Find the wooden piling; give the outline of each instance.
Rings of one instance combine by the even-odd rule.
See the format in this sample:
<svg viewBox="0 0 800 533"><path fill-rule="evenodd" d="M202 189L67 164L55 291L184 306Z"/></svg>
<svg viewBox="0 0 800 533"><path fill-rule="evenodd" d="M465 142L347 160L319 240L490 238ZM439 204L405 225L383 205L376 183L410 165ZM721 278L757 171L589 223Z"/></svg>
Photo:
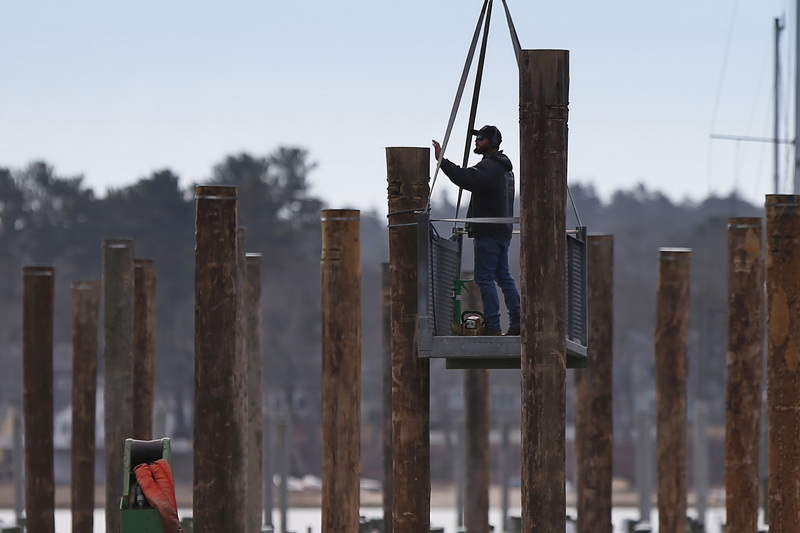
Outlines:
<svg viewBox="0 0 800 533"><path fill-rule="evenodd" d="M687 397L688 358L687 354L688 336L690 272L690 250L662 248L659 252L659 273L657 295L657 320L654 338L655 344L656 397L657 419L657 499L659 518L659 533L684 533L686 529L687 513Z"/></svg>
<svg viewBox="0 0 800 533"><path fill-rule="evenodd" d="M119 502L122 490L124 441L133 434L133 376L134 252L133 241L128 239L105 239L102 244L103 257L102 261L103 281L102 279L104 354L104 437L105 459L105 515L106 531L120 531Z"/></svg>
<svg viewBox="0 0 800 533"><path fill-rule="evenodd" d="M489 417L489 377L487 369L465 369L464 374L465 412L464 442L465 458L465 502L464 522L467 531L478 533L489 533L489 437L490 430Z"/></svg>
<svg viewBox="0 0 800 533"><path fill-rule="evenodd" d="M612 507L613 423L613 266L614 239L612 235L590 235L588 239L588 308L589 324L588 355L590 362L589 368L575 370L576 434L576 453L578 472L578 484L577 489L578 533L611 533L613 528L611 515Z"/></svg>
<svg viewBox="0 0 800 533"><path fill-rule="evenodd" d="M249 437L247 403L247 387L248 381L247 372L248 350L247 324L248 320L247 299L246 236L246 229L238 226L236 234L236 304L237 308L236 325L236 344L234 368L234 384L233 388L236 418L234 429L239 432L239 450L234 452L232 476L240 481L235 485L236 495L236 501L241 503L241 513L246 533L260 533L260 526L256 529L250 529L251 521L251 511L249 463L248 443Z"/></svg>
<svg viewBox="0 0 800 533"><path fill-rule="evenodd" d="M798 383L800 376L800 280L798 273L800 268L800 195L766 195L766 227L767 243L766 276L768 320L767 343L767 386L769 527L771 531L796 531L800 510L800 442L800 389Z"/></svg>
<svg viewBox="0 0 800 533"><path fill-rule="evenodd" d="M710 470L709 465L708 408L704 401L695 400L694 407L694 422L692 428L692 439L693 475L695 499L695 510L698 523L704 527L706 523L705 519L708 508L708 499Z"/></svg>
<svg viewBox="0 0 800 533"><path fill-rule="evenodd" d="M55 491L53 426L54 409L53 402L53 357L54 285L55 269L48 266L28 266L23 268L23 397L25 448L25 488L26 530L33 532L54 533Z"/></svg>
<svg viewBox="0 0 800 533"><path fill-rule="evenodd" d="M98 323L101 288L99 281L75 281L71 285L72 307L72 375L71 489L71 521L73 533L92 533L94 526L93 518L95 501L96 404L98 353Z"/></svg>
<svg viewBox="0 0 800 533"><path fill-rule="evenodd" d="M450 424L445 424L446 444L446 449L449 450L448 454L451 458L452 473L452 477L455 487L455 500L456 522L458 529L464 529L464 509L465 479L466 475L465 468L465 424L462 411L460 418L451 432Z"/></svg>
<svg viewBox="0 0 800 533"><path fill-rule="evenodd" d="M356 210L323 210L321 216L322 234L321 281L322 319L322 470L323 474L322 493L322 533L343 533L359 530L360 430L361 345L361 321L360 213Z"/></svg>
<svg viewBox="0 0 800 533"><path fill-rule="evenodd" d="M521 443L522 470L521 477L522 533L565 530L565 488L566 332L565 271L566 235L567 127L569 80L569 53L563 50L523 50L520 57L520 173L520 179L521 305L521 406L522 410Z"/></svg>
<svg viewBox="0 0 800 533"><path fill-rule="evenodd" d="M237 191L235 187L200 186L196 188L195 241L195 384L193 516L195 533L217 533L221 531L245 531L243 502L236 499L241 481L233 476L244 449L241 430L242 414L237 412L238 406L236 366L237 300Z"/></svg>
<svg viewBox="0 0 800 533"><path fill-rule="evenodd" d="M636 490L638 498L639 521L645 521L650 522L652 511L654 462L653 457L652 423L650 414L646 410L641 409L636 412L635 418L636 430L635 459L636 483Z"/></svg>
<svg viewBox="0 0 800 533"><path fill-rule="evenodd" d="M289 533L288 524L288 485L289 465L291 454L289 448L290 437L291 433L288 414L278 418L276 425L276 436L278 464L278 474L280 479L279 494L279 508L281 528L279 533Z"/></svg>
<svg viewBox="0 0 800 533"><path fill-rule="evenodd" d="M133 385L135 393L133 397L133 438L150 441L153 437L154 368L154 334L155 320L154 313L155 291L155 279L152 260L134 258L134 358Z"/></svg>
<svg viewBox="0 0 800 533"><path fill-rule="evenodd" d="M485 369L464 369L464 443L465 459L464 523L467 531L478 533L489 533L489 496L490 470L489 437L491 429L489 407L489 371ZM483 310L478 286L473 280L465 284L462 300L464 310ZM462 279L473 279L474 273L469 270L461 274Z"/></svg>
<svg viewBox="0 0 800 533"><path fill-rule="evenodd" d="M264 526L273 526L274 494L274 483L273 478L275 469L274 467L273 452L274 445L273 416L266 410L263 417L263 443L264 443L262 456L263 466L263 504Z"/></svg>
<svg viewBox="0 0 800 533"><path fill-rule="evenodd" d="M509 517L510 501L510 470L511 457L510 444L510 434L511 430L509 421L503 420L501 426L499 467L500 475L501 493L500 497L501 501L500 505L501 515L501 531L507 532L510 531Z"/></svg>
<svg viewBox="0 0 800 533"><path fill-rule="evenodd" d="M391 339L391 306L390 267L389 263L382 263L381 276L382 359L382 449L383 467L382 500L384 533L392 533L392 496L393 492L392 471L392 362Z"/></svg>
<svg viewBox="0 0 800 533"><path fill-rule="evenodd" d="M762 256L762 220L758 218L730 218L728 222L728 298L726 420L726 533L749 533L757 530L759 503L759 473L761 398L763 354L764 294L764 270Z"/></svg>
<svg viewBox="0 0 800 533"><path fill-rule="evenodd" d="M262 400L263 396L262 371L262 336L261 332L262 322L261 297L261 253L246 253L247 300L246 304L247 314L247 325L246 329L247 345L247 399L248 457L247 461L248 491L248 530L260 533L263 520L263 420Z"/></svg>
<svg viewBox="0 0 800 533"><path fill-rule="evenodd" d="M426 148L386 148L387 166L389 228L389 253L391 269L392 383L393 515L393 533L416 533L429 530L430 521L430 399L430 368L428 360L419 358L416 338L418 310L417 301L417 235L415 210L425 208L429 193L430 150Z"/></svg>
<svg viewBox="0 0 800 533"><path fill-rule="evenodd" d="M24 469L24 442L23 434L24 430L23 417L23 412L17 408L12 408L13 414L12 457L12 471L14 498L14 513L17 525L24 526L25 517L24 508L25 504Z"/></svg>

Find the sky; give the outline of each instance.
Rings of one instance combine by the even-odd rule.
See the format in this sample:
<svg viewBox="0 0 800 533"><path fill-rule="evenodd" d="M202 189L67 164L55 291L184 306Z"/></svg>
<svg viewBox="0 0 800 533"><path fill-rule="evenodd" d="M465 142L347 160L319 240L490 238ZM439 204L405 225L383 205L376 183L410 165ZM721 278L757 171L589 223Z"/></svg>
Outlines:
<svg viewBox="0 0 800 533"><path fill-rule="evenodd" d="M161 1L83 0L0 0L0 167L19 169L36 160L48 161L61 176L79 176L99 194L130 185L158 170L169 169L179 175L184 186L205 181L225 156L243 153L264 156L283 146L305 148L316 167L309 176L310 192L331 207L386 212L386 148L397 146L430 147L432 139L442 140L483 0L293 0ZM569 49L570 83L568 182L593 186L602 199L641 184L676 201L696 201L734 191L759 206L773 189L773 149L771 143L711 138L717 136L769 138L773 137L775 18L784 19L780 40L782 105L779 120L782 139L794 138L795 5L788 0L563 0L558 2L507 0L523 49ZM501 1L495 1L476 125L494 124L503 132L503 149L518 166L518 75ZM462 161L472 84L470 79L446 155L456 162ZM792 193L793 151L781 147L779 193ZM456 197L457 187L437 177L432 197Z"/></svg>

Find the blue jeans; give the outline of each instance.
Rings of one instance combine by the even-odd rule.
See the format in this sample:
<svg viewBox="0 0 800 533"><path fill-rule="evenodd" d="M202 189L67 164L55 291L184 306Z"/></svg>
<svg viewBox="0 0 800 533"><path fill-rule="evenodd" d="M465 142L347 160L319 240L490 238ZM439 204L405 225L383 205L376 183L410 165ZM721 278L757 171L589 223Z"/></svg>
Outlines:
<svg viewBox="0 0 800 533"><path fill-rule="evenodd" d="M490 330L500 330L500 314L498 294L495 283L500 287L503 293L504 301L509 314L509 328L519 328L520 322L520 297L514 280L509 271L508 254L510 240L483 238L474 238L474 277L480 291L483 307L483 311L486 322L485 327Z"/></svg>

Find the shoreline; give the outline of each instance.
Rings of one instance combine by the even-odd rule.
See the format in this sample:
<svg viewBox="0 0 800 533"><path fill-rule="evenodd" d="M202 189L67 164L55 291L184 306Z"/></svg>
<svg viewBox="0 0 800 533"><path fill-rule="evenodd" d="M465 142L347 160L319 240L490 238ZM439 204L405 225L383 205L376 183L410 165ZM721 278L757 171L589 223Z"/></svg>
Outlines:
<svg viewBox="0 0 800 533"><path fill-rule="evenodd" d="M435 482L431 485L430 504L431 508L451 508L456 506L455 486L451 483ZM312 508L321 506L321 489L307 489L302 491L288 491L288 505L292 508ZM614 490L612 497L612 507L638 507L638 496L635 491L625 490ZM192 508L192 484L179 482L176 486L176 498L180 508ZM14 488L10 481L5 480L0 483L0 508L14 509ZM360 506L365 507L382 507L382 495L380 491L362 489L360 495ZM69 509L71 497L70 485L57 485L55 492L55 505L57 509ZM499 485L491 485L489 492L490 507L501 507L501 489ZM509 490L509 504L511 508L520 508L521 494L519 486ZM720 496L718 492L712 491L709 497L708 507L725 507L724 495ZM95 508L104 508L104 486L95 485ZM567 492L566 499L567 506L574 508L577 504L575 492ZM279 490L276 486L273 492L275 509L279 508ZM688 506L691 507L694 501L693 494L689 494ZM654 498L653 508L658 507Z"/></svg>

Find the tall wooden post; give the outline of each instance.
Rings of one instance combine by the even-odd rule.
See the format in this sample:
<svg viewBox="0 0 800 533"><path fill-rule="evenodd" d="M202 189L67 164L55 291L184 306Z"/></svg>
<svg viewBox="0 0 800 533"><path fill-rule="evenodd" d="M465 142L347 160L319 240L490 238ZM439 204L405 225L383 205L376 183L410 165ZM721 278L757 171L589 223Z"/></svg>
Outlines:
<svg viewBox="0 0 800 533"><path fill-rule="evenodd" d="M276 424L277 458L278 456L278 474L280 478L279 495L279 509L281 526L280 533L289 533L288 524L288 477L290 457L289 446L290 433L288 413L279 417Z"/></svg>
<svg viewBox="0 0 800 533"><path fill-rule="evenodd" d="M77 533L93 533L93 517L95 498L95 464L97 368L98 344L98 321L101 289L99 281L77 281L72 283L72 344L73 352L71 466L71 514L72 532Z"/></svg>
<svg viewBox="0 0 800 533"><path fill-rule="evenodd" d="M417 318L417 242L414 209L425 209L429 192L429 169L430 151L426 148L394 148L386 148L387 166L389 226L389 250L391 275L392 369L392 439L393 461L393 533L416 533L429 530L430 521L430 399L430 369L428 360L419 358L416 342Z"/></svg>
<svg viewBox="0 0 800 533"><path fill-rule="evenodd" d="M250 486L248 442L249 437L247 403L247 389L248 381L247 372L248 350L247 324L248 320L247 299L246 238L246 229L238 226L236 245L236 291L237 295L236 342L234 369L234 385L233 390L234 396L236 420L234 424L234 430L239 431L237 449L234 453L232 476L240 481L235 485L236 495L236 501L241 502L240 510L246 533L260 533L260 526L256 529L250 529L251 516L250 497Z"/></svg>
<svg viewBox="0 0 800 533"><path fill-rule="evenodd" d="M321 283L322 313L322 438L323 442L322 533L343 533L359 530L360 426L361 345L361 320L360 212L355 210L324 210L321 217L322 229Z"/></svg>
<svg viewBox="0 0 800 533"><path fill-rule="evenodd" d="M464 523L465 466L465 425L463 418L463 411L460 418L454 426L455 431L451 431L450 425L445 425L446 437L445 436L447 450L450 450L452 470L452 474L455 486L455 500L457 524L458 529L463 529Z"/></svg>
<svg viewBox="0 0 800 533"><path fill-rule="evenodd" d="M103 280L102 284L104 319L104 402L105 490L106 497L105 508L106 531L120 531L119 500L121 496L122 486L124 440L133 434L133 334L134 292L134 252L133 241L126 239L108 239L103 241Z"/></svg>
<svg viewBox="0 0 800 533"><path fill-rule="evenodd" d="M522 470L521 478L522 533L561 531L565 529L565 490L566 330L565 273L566 233L567 127L569 80L569 53L563 50L523 50L520 59L520 176L525 177L520 182L521 284L521 406L522 410L521 443Z"/></svg>
<svg viewBox="0 0 800 533"><path fill-rule="evenodd" d="M54 268L46 266L29 266L23 268L23 391L25 449L25 481L26 531L48 533L54 533L55 491L53 425L54 410L53 401L53 362Z"/></svg>
<svg viewBox="0 0 800 533"><path fill-rule="evenodd" d="M246 307L247 311L247 399L248 457L247 461L248 491L248 531L260 532L263 520L263 416L262 406L263 396L262 371L262 336L261 332L262 322L261 297L261 253L246 253L247 299Z"/></svg>
<svg viewBox="0 0 800 533"><path fill-rule="evenodd" d="M731 218L728 222L728 330L726 408L726 533L748 533L757 530L758 521L761 396L763 355L764 271L762 256L762 222L760 218Z"/></svg>
<svg viewBox="0 0 800 533"><path fill-rule="evenodd" d="M709 460L708 417L708 408L704 401L696 400L694 404L694 421L692 429L692 440L693 474L695 498L695 507L698 523L705 527L705 520L708 507L709 479L710 475Z"/></svg>
<svg viewBox="0 0 800 533"><path fill-rule="evenodd" d="M588 261L589 369L575 369L576 424L576 452L578 471L578 533L611 533L613 528L611 515L612 507L613 421L613 267L614 238L610 235L591 235L588 239Z"/></svg>
<svg viewBox="0 0 800 533"><path fill-rule="evenodd" d="M491 432L489 406L489 371L485 369L464 369L464 444L465 458L464 523L467 531L478 533L489 533L489 495L490 473L489 437ZM463 310L483 310L478 285L472 280L466 286L463 295ZM473 271L462 272L461 279L473 279Z"/></svg>
<svg viewBox="0 0 800 533"><path fill-rule="evenodd" d="M24 508L25 504L24 461L24 440L23 436L24 428L23 420L24 414L19 408L13 408L12 463L12 474L14 490L14 512L17 525L23 526L25 521L25 515Z"/></svg>
<svg viewBox="0 0 800 533"><path fill-rule="evenodd" d="M489 377L487 369L465 369L464 374L465 412L464 442L465 460L465 489L464 522L467 531L479 533L489 533L489 437L490 430L489 419Z"/></svg>
<svg viewBox="0 0 800 533"><path fill-rule="evenodd" d="M154 329L155 321L154 312L155 290L155 279L153 271L153 261L149 259L134 259L134 360L133 385L135 393L133 399L133 438L144 440L153 439L154 367Z"/></svg>
<svg viewBox="0 0 800 533"><path fill-rule="evenodd" d="M663 249L659 250L659 274L657 294L657 320L655 334L655 361L657 417L657 499L659 518L659 533L685 533L687 520L687 465L687 392L688 360L687 352L688 336L690 270L690 249Z"/></svg>
<svg viewBox="0 0 800 533"><path fill-rule="evenodd" d="M274 497L274 483L273 478L275 470L274 465L274 418L268 410L264 412L263 421L263 452L262 456L263 464L263 503L264 525L269 526L273 526Z"/></svg>
<svg viewBox="0 0 800 533"><path fill-rule="evenodd" d="M768 319L767 391L768 451L769 478L768 483L770 531L796 531L800 507L800 450L800 389L797 384L800 379L800 280L798 273L800 269L800 195L766 195L767 256L766 265Z"/></svg>
<svg viewBox="0 0 800 533"><path fill-rule="evenodd" d="M653 481L654 466L653 457L652 424L650 414L642 409L637 411L635 416L636 430L635 460L636 480L636 485L638 500L639 520L650 522L652 513Z"/></svg>
<svg viewBox="0 0 800 533"><path fill-rule="evenodd" d="M510 464L511 460L510 443L510 423L504 418L501 425L499 468L501 488L501 531L510 531L509 519L510 499Z"/></svg>
<svg viewBox="0 0 800 533"><path fill-rule="evenodd" d="M393 490L392 471L392 361L391 338L392 333L391 326L391 296L389 263L382 263L381 277L382 349L382 446L383 468L382 499L384 533L392 533L392 510L393 506L392 499Z"/></svg>
<svg viewBox="0 0 800 533"><path fill-rule="evenodd" d="M243 413L237 413L238 407L236 364L237 302L237 191L235 187L201 186L196 188L195 279L195 393L193 514L195 533L216 533L222 531L245 531L243 502L237 499L237 487L242 481L231 474L238 471L243 447L240 428Z"/></svg>

